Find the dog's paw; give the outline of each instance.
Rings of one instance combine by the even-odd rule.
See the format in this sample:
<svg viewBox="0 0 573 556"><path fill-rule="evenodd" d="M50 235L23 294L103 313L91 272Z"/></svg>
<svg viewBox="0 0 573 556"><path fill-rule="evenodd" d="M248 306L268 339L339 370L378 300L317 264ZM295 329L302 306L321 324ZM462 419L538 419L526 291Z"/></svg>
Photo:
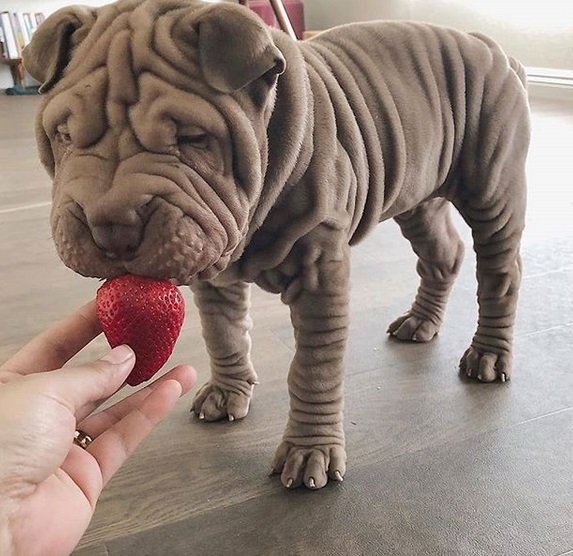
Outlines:
<svg viewBox="0 0 573 556"><path fill-rule="evenodd" d="M386 332L400 340L406 341L423 342L428 342L437 334L440 325L428 319L423 319L408 313L401 316L392 322Z"/></svg>
<svg viewBox="0 0 573 556"><path fill-rule="evenodd" d="M274 457L272 474L281 474L281 482L287 488L295 488L304 485L311 489L320 489L326 485L329 478L334 481L342 482L346 469L346 453L343 446L334 444L320 445L314 447L308 446L298 446L290 442L284 441L279 446Z"/></svg>
<svg viewBox="0 0 573 556"><path fill-rule="evenodd" d="M509 353L499 354L491 352L482 352L473 347L469 347L465 352L460 362L460 373L483 382L493 382L497 380L504 382L511 378L511 357Z"/></svg>
<svg viewBox="0 0 573 556"><path fill-rule="evenodd" d="M197 393L194 399L191 409L201 420L210 421L217 421L225 418L231 421L244 418L248 414L253 388L255 383L241 381L237 388L227 389L209 382L203 385Z"/></svg>

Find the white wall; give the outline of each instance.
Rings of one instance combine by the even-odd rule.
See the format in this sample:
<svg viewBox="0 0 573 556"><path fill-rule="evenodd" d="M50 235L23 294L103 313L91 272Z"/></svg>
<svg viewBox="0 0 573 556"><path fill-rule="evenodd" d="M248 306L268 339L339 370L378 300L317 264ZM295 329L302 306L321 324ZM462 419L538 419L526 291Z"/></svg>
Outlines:
<svg viewBox="0 0 573 556"><path fill-rule="evenodd" d="M499 42L505 50L526 65L543 67L573 69L573 0L412 0L412 13L415 19L448 25L465 30L478 30L487 34Z"/></svg>
<svg viewBox="0 0 573 556"><path fill-rule="evenodd" d="M361 21L381 19L410 19L411 13L410 5L412 0L303 0L305 9L305 20L306 28L310 30L321 30L354 21Z"/></svg>
<svg viewBox="0 0 573 556"><path fill-rule="evenodd" d="M379 19L412 19L445 25L469 31L480 31L497 40L508 53L521 60L525 65L558 68L573 69L573 0L304 0L308 29L322 29L352 21Z"/></svg>

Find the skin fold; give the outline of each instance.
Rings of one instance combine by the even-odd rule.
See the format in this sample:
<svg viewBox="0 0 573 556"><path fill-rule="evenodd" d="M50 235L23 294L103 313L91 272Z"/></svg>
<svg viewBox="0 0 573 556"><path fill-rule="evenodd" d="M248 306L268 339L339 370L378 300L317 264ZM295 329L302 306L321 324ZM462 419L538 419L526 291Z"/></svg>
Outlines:
<svg viewBox="0 0 573 556"><path fill-rule="evenodd" d="M193 0L123 0L102 8L67 7L47 19L23 54L27 69L42 82L43 99L36 126L40 157L53 180L52 229L62 262L82 275L106 278L129 272L189 284L194 292L211 361L212 379L198 391L192 409L204 421L246 417L257 376L250 358L249 284L277 293L290 308L297 349L287 378L291 402L288 423L272 467L285 486L319 488L344 476L346 460L342 422L344 358L348 327L350 247L362 239L380 222L394 217L417 255L421 282L411 309L391 324L388 332L400 340L430 341L439 330L449 293L463 258L463 245L449 218L452 204L472 229L477 265L479 315L477 331L460 364L462 372L484 382L510 379L513 329L521 271L519 249L526 204L525 167L530 131L524 69L487 37L414 22L378 22L341 26L304 42L295 42L281 32L266 28L248 9L232 4L207 4Z"/></svg>

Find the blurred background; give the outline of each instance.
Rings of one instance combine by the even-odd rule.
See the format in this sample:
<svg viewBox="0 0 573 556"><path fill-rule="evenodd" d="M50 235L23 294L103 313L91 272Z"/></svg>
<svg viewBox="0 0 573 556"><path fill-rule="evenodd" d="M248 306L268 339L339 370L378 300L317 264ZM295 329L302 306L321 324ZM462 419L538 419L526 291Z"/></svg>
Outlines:
<svg viewBox="0 0 573 556"><path fill-rule="evenodd" d="M490 36L499 42L508 53L530 68L531 81L569 88L573 80L573 2L562 0L524 0L382 0L285 0L284 3L298 32L322 30L348 22L383 19L389 20L400 19L425 21L449 26L468 31L479 31ZM48 15L60 7L74 3L66 0L3 0L0 4L0 11L39 12ZM268 21L273 15L268 0L251 0L247 3ZM0 66L0 89L10 87L12 80L9 68ZM106 4L107 0L87 0L85 4L99 6Z"/></svg>

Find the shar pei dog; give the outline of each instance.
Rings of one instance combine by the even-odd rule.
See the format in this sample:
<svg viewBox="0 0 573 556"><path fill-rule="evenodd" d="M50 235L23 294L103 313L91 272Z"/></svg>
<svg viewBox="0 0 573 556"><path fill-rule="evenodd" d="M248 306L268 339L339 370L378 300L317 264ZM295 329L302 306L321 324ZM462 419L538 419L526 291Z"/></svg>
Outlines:
<svg viewBox="0 0 573 556"><path fill-rule="evenodd" d="M109 278L126 272L172 280L193 289L211 362L211 380L198 391L192 409L204 421L245 418L257 378L250 356L249 284L279 294L290 309L296 347L288 377L291 412L272 466L286 487L322 488L329 480L342 481L346 467L343 409L344 356L348 327L350 249L380 222L393 217L418 257L419 288L410 310L391 324L388 332L400 340L426 342L438 333L448 296L463 257L463 244L449 217L452 204L471 228L477 260L479 316L476 334L460 362L461 372L483 383L511 378L512 337L521 271L519 250L526 204L525 166L530 130L524 68L485 36L415 22L375 22L340 26L301 43L265 26L249 9L232 3L204 3L197 0L122 0L99 9L72 7L59 10L42 25L23 54L27 70L42 83L43 99L35 127L41 160L53 180L52 230L59 255L66 265L84 276Z"/></svg>

